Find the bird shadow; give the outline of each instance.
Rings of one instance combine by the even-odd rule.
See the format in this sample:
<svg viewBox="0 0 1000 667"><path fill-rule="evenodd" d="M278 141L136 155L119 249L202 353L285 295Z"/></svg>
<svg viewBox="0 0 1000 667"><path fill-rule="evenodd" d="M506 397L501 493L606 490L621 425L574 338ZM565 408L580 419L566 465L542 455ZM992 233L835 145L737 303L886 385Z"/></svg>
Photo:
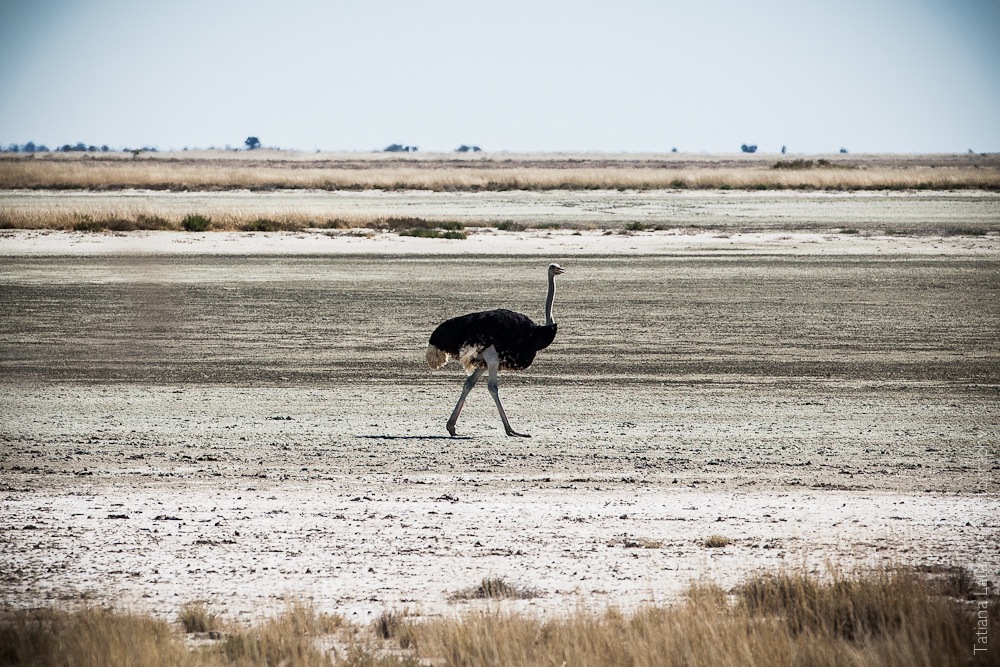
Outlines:
<svg viewBox="0 0 1000 667"><path fill-rule="evenodd" d="M376 440L469 440L474 438L471 436L454 436L432 435L413 436L393 435L359 435L358 438Z"/></svg>

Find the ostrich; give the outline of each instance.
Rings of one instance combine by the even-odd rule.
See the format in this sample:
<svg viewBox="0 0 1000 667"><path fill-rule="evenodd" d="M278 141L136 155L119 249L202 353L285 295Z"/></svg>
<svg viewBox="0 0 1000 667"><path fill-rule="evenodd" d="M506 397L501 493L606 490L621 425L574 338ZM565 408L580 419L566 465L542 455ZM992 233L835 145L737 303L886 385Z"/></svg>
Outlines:
<svg viewBox="0 0 1000 667"><path fill-rule="evenodd" d="M514 431L509 422L499 396L497 377L498 370L521 370L531 365L537 351L550 346L556 334L557 326L553 319L552 310L555 291L555 276L566 272L560 265L553 263L548 266L548 291L545 306L545 326L536 325L528 316L505 309L471 313L448 320L439 325L431 335L426 354L428 365L433 369L441 368L450 358L457 358L465 368L468 375L460 397L447 423L447 430L452 437L456 435L456 424L467 397L485 371L489 370L488 387L508 436L531 437Z"/></svg>

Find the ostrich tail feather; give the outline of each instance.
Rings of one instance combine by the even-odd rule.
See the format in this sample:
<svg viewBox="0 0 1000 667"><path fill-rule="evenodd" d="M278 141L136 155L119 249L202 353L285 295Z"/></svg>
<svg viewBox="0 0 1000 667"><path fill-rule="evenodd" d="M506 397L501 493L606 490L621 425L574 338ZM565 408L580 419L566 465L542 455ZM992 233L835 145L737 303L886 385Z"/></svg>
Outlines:
<svg viewBox="0 0 1000 667"><path fill-rule="evenodd" d="M429 344L426 353L426 359L428 364L431 369L437 369L443 367L448 360L448 353L431 344Z"/></svg>

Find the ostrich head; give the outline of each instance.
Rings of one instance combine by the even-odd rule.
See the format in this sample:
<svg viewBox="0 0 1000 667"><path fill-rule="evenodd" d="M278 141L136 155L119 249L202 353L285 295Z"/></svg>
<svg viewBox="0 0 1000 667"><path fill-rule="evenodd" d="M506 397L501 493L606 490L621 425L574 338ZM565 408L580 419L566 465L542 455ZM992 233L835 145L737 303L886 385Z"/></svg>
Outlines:
<svg viewBox="0 0 1000 667"><path fill-rule="evenodd" d="M548 268L548 272L549 276L553 276L562 274L567 271L557 263L551 263Z"/></svg>

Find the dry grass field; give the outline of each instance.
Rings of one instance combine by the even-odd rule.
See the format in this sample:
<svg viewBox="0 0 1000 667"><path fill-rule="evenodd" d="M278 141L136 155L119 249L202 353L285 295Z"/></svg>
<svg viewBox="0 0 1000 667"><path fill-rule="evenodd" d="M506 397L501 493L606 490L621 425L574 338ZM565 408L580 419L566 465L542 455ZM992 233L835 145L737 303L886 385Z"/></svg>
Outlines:
<svg viewBox="0 0 1000 667"><path fill-rule="evenodd" d="M692 584L681 603L671 607L653 606L628 614L611 609L602 613L576 612L551 621L493 611L469 614L460 618L417 622L405 613L385 612L367 627L299 603L292 603L284 613L249 626L227 623L210 614L202 604L187 605L174 624L133 613L91 607L76 611L0 612L0 665L103 667L112 663L156 667L282 665L309 667L420 665L488 665L524 667L571 664L587 667L646 666L717 667L827 665L922 667L999 664L989 650L971 654L968 628L981 620L994 626L1000 619L995 597L988 607L961 601L967 594L962 571L918 573L906 570L888 570L860 575L838 575L828 582L807 574L788 573L755 576L729 592L710 584ZM493 578L482 583L487 597L504 597L505 581Z"/></svg>
<svg viewBox="0 0 1000 667"><path fill-rule="evenodd" d="M418 190L445 191L728 189L755 190L905 190L1000 189L1000 155L891 156L792 156L768 155L692 156L681 154L653 155L513 155L500 154L469 157L435 154L400 157L396 154L305 154L276 151L213 152L148 153L136 158L104 154L48 154L34 157L6 155L0 158L0 189L82 189L105 190L140 189L203 191L242 189L261 191L281 189L348 190Z"/></svg>
<svg viewBox="0 0 1000 667"><path fill-rule="evenodd" d="M183 230L272 232L311 229L382 229L414 235L462 238L465 228L492 227L503 229L560 228L649 230L685 226L740 232L748 218L737 211L716 216L701 203L728 194L779 197L782 193L802 195L798 201L824 202L839 194L839 203L858 210L856 199L876 215L873 221L856 215L830 221L825 210L802 211L763 227L773 229L832 229L933 234L981 234L1000 230L996 191L1000 189L1000 157L987 155L901 156L755 156L497 154L484 156L369 154L310 154L275 151L200 151L124 157L119 154L50 154L40 157L0 155L0 229L55 229L85 231ZM892 213L893 226L879 225L879 211L888 206L910 208L917 191L933 203L960 201L956 219L935 224L935 214Z"/></svg>

